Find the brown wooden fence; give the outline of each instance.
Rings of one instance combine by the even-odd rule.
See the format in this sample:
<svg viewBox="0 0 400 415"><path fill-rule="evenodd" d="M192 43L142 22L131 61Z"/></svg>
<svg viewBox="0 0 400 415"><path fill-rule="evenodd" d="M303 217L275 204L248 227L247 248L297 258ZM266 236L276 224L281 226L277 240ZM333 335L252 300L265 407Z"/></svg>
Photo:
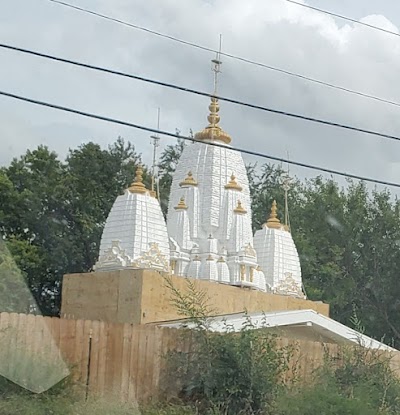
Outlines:
<svg viewBox="0 0 400 415"><path fill-rule="evenodd" d="M157 399L163 391L162 384L166 374L166 360L162 357L170 350L179 348L184 350L190 347L190 339L182 340L175 329L162 328L155 326L133 326L129 324L115 324L103 322L52 318L20 314L0 313L0 334L11 328L15 329L12 336L6 339L8 346L3 344L2 360L12 368L21 355L15 355L16 345L32 356L44 355L49 362L57 356L58 349L71 370L73 378L81 385L83 393L104 395L110 392L124 401L144 401L150 398ZM305 378L322 363L327 348L331 354L338 353L338 346L305 341L296 341L283 338L278 340L281 347L296 344L292 362L301 377ZM394 368L398 371L400 358L397 352L393 359ZM173 373L168 376L173 383Z"/></svg>

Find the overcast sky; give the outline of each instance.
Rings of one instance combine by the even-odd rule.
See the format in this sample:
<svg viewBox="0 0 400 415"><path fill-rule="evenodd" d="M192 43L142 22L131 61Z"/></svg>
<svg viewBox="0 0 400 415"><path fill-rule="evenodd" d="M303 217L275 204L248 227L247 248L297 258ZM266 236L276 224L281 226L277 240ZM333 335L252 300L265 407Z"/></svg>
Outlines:
<svg viewBox="0 0 400 415"><path fill-rule="evenodd" d="M223 51L388 99L400 102L400 38L346 22L279 0L141 0L68 0L74 4L212 48L217 48L219 35L223 34ZM19 46L211 92L212 76L210 61L212 54L72 10L45 0L14 0L0 2L0 42ZM208 99L185 93L69 66L0 49L0 89L55 103L152 127L156 125L157 107L161 107L161 129L174 132L177 127L184 135L206 126ZM308 123L221 102L221 126L233 136L233 145L284 157L289 152L291 159L389 181L400 182L400 143ZM220 94L261 105L381 131L400 136L400 108L348 94L224 57L220 82ZM42 108L0 97L0 165L8 164L11 159L44 143L64 157L68 150L90 140L106 145L120 136L132 141L148 163L151 151L149 135L143 132ZM400 1L386 0L310 0L308 4L343 14L397 32L400 25ZM315 175L299 169L292 169L298 176ZM163 144L174 143L171 138L162 138Z"/></svg>

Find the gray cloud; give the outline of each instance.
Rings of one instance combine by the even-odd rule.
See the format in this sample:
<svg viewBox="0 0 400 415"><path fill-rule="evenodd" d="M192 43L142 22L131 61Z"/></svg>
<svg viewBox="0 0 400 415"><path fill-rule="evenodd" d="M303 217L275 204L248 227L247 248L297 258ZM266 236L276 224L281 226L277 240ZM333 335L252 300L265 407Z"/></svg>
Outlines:
<svg viewBox="0 0 400 415"><path fill-rule="evenodd" d="M89 0L84 5L104 13L211 47L217 47L219 33L223 33L223 49L228 52L400 102L400 86L397 81L400 62L400 39L355 25L348 24L280 0L229 1L229 8L225 0L184 2L176 0L134 2L123 0L101 1ZM15 0L0 6L0 37L6 42L207 91L212 89L211 54L92 17L43 1ZM149 126L155 126L157 107L161 107L161 127L172 132L177 127L184 133L202 128L206 123L208 99L55 63L0 50L0 88L6 90ZM315 125L221 102L222 125L234 138L234 145L285 157L288 150L292 159L390 181L400 181L400 144L377 138L332 128ZM350 95L226 58L220 83L220 94L263 105L400 135L399 108ZM148 162L151 152L149 134L37 107L0 98L0 163L6 163L29 148L44 142L64 156L68 149L90 139L105 145L120 135L132 140ZM372 1L362 8L368 15L359 15L364 21L393 30L398 30L387 16L378 15L391 9L374 10ZM338 5L338 12L354 11L341 1ZM291 170L302 176L316 175L299 169ZM173 142L166 138L164 144Z"/></svg>

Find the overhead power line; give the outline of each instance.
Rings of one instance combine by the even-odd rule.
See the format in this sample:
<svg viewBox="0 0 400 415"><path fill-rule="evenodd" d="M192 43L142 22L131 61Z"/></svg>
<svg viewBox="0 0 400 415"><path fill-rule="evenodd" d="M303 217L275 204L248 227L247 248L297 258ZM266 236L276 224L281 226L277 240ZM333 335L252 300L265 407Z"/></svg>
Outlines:
<svg viewBox="0 0 400 415"><path fill-rule="evenodd" d="M141 130L170 137L176 138L184 140L227 149L227 146L213 142L206 142L198 140L192 137L178 135L178 134L165 131L113 118L90 113L75 109L34 99L0 90L0 95L29 103L54 109L86 117ZM293 165L326 173L377 184L393 187L400 188L400 183L397 183L374 179L349 173L308 164L266 154L237 147L228 147L230 149L246 154L270 160Z"/></svg>
<svg viewBox="0 0 400 415"><path fill-rule="evenodd" d="M320 85L365 98L395 106L400 106L400 103L360 91L345 87L297 73L260 62L255 61L247 58L221 51L219 55L235 60L267 69L273 71ZM188 46L201 50L214 53L218 53L218 50L204 46L170 35L119 19L85 8L71 4L61 0L47 0L53 3L61 5L81 12L116 23L160 37Z"/></svg>
<svg viewBox="0 0 400 415"><path fill-rule="evenodd" d="M386 33L391 35L400 36L400 33L395 32L390 30L379 27L374 25L359 21L359 20L342 15L332 12L315 7L307 4L302 3L292 0L284 0L286 1L293 4L309 9L341 19L376 30ZM52 1L54 0L49 0Z"/></svg>
<svg viewBox="0 0 400 415"><path fill-rule="evenodd" d="M164 82L143 77L119 71L71 60L39 52L10 45L0 44L0 48L3 48L32 55L39 57L73 65L110 74L137 80L148 83L181 91L201 96L212 97L214 96L220 100L234 104L271 113L301 120L339 128L366 134L392 140L400 141L400 137L388 134L336 122L317 118L276 109L254 104L245 102L238 100L193 89L174 84Z"/></svg>

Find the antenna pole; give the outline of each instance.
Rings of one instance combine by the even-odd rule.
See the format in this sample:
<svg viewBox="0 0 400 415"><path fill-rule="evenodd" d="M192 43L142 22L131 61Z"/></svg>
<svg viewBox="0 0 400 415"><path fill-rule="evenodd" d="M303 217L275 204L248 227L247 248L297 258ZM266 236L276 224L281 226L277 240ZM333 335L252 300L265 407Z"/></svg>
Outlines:
<svg viewBox="0 0 400 415"><path fill-rule="evenodd" d="M159 145L160 138L158 134L151 136L153 148L153 157L152 170L151 187L151 191L153 195L157 195L158 200L159 198L159 188L158 184L157 159L157 149ZM157 129L158 131L160 128L160 108L158 108ZM155 187L157 181L157 192L156 194Z"/></svg>
<svg viewBox="0 0 400 415"><path fill-rule="evenodd" d="M284 191L285 209L285 215L284 224L286 229L290 231L289 216L288 197L288 193L290 189L291 177L290 179L289 170L289 165L287 171L283 176L282 179L282 186ZM289 151L287 155L288 161L289 159Z"/></svg>
<svg viewBox="0 0 400 415"><path fill-rule="evenodd" d="M219 49L217 53L216 54L216 58L211 61L213 65L212 68L213 73L214 71L214 93L215 97L217 95L218 85L218 75L221 71L221 66L222 62L220 58L221 57L222 41L222 34L220 34L219 45Z"/></svg>

